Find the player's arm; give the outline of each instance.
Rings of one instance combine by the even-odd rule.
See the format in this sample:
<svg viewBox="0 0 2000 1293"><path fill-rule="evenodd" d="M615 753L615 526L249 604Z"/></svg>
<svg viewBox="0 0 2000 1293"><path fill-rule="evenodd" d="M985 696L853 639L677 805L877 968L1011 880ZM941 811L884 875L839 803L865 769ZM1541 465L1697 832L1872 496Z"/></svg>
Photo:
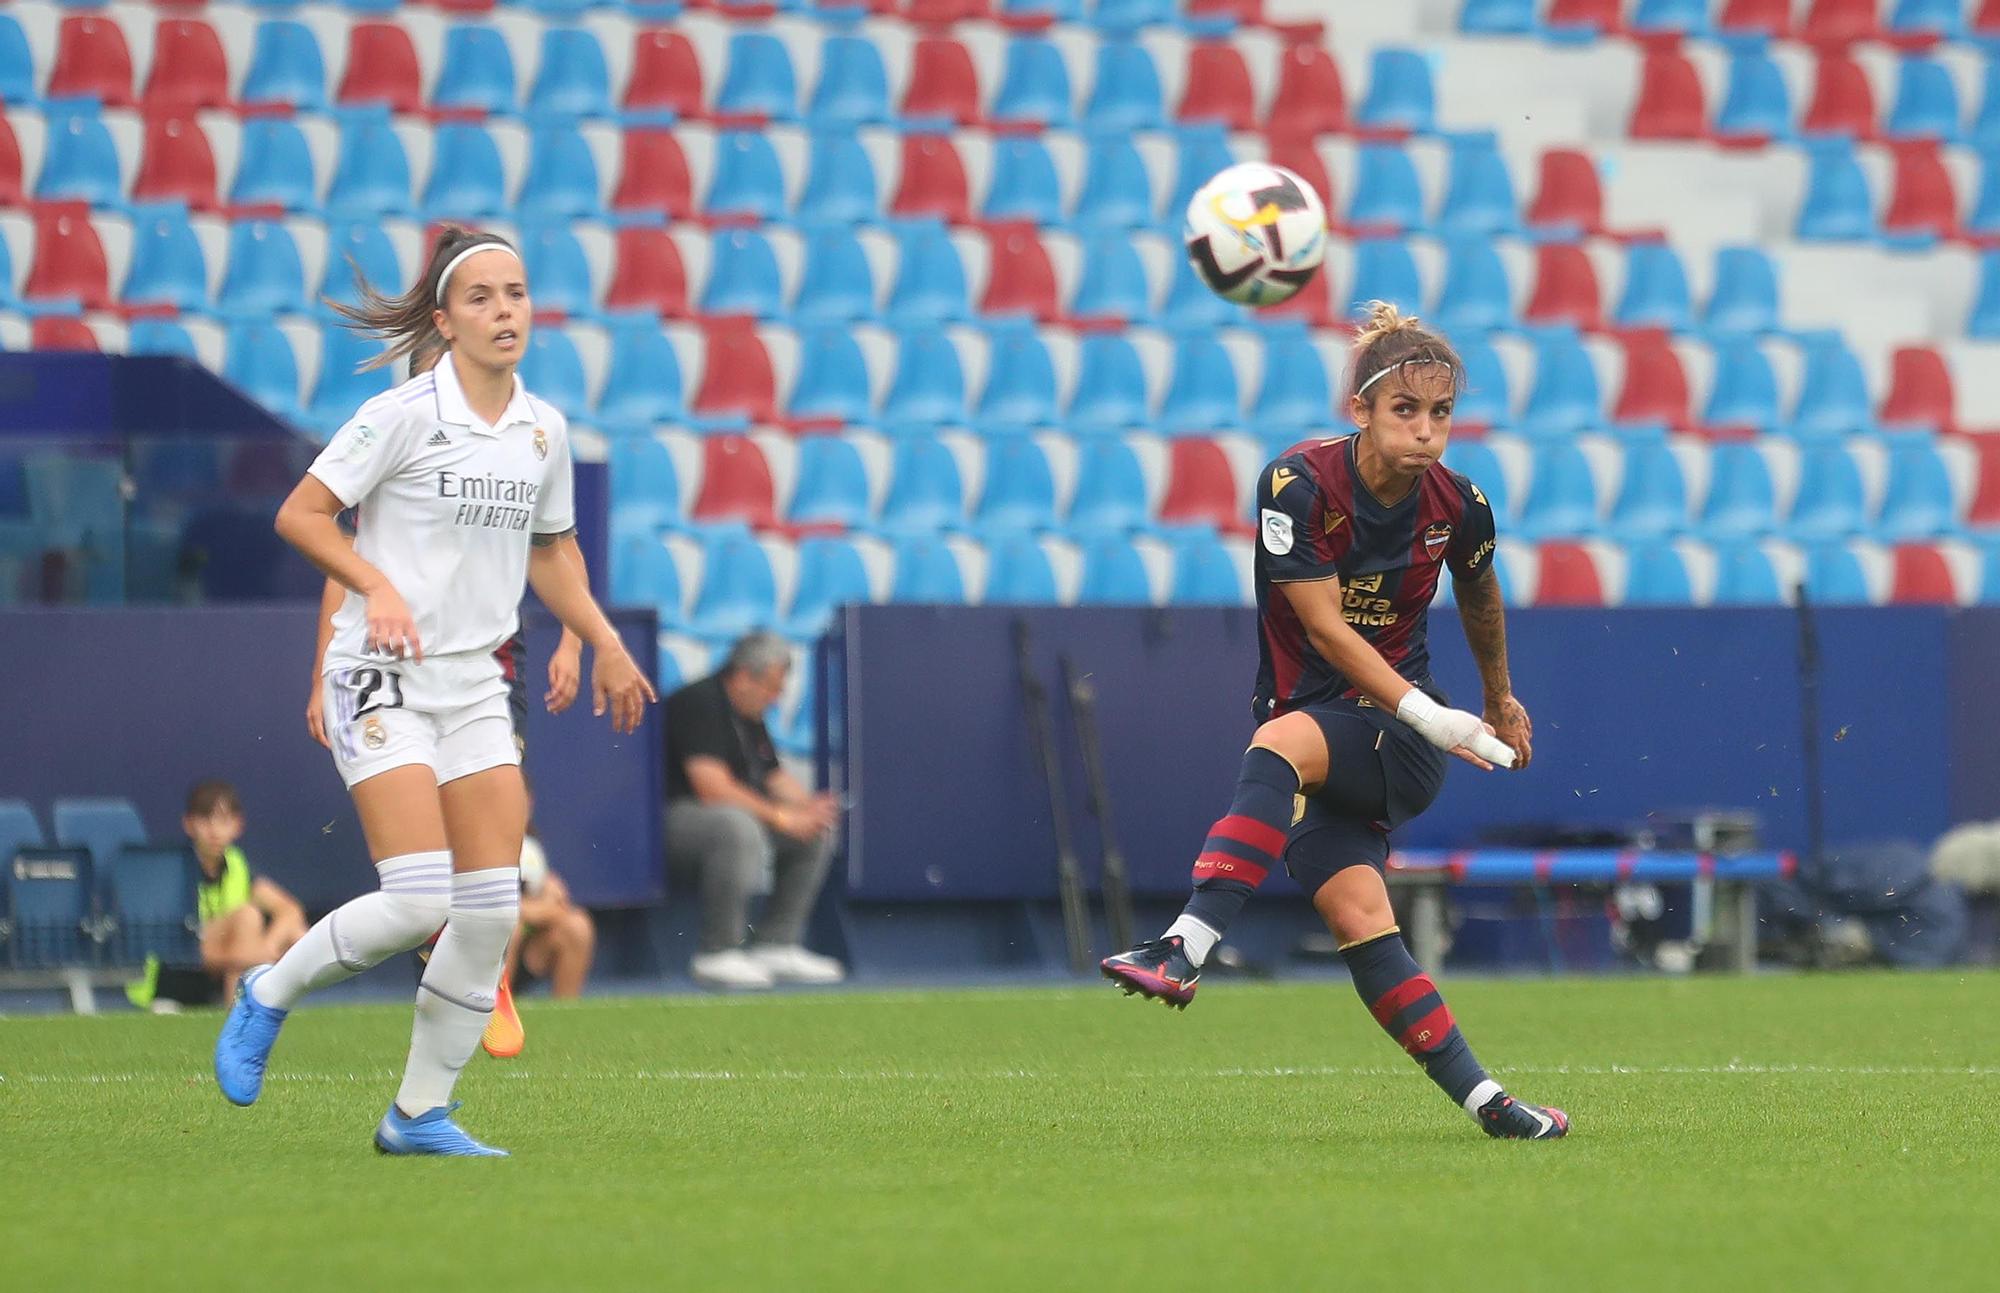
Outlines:
<svg viewBox="0 0 2000 1293"><path fill-rule="evenodd" d="M551 714L563 713L573 702L580 685L582 640L573 630L564 625L558 646L550 658L548 668L548 689L545 695L545 706ZM559 545L560 549L574 561L579 576L588 586L588 576L579 542Z"/></svg>
<svg viewBox="0 0 2000 1293"><path fill-rule="evenodd" d="M306 475L279 508L274 526L276 533L334 581L366 598L368 626L367 647L422 659L422 649L410 610L382 571L358 553L338 523L337 517L348 505L314 474Z"/></svg>
<svg viewBox="0 0 2000 1293"><path fill-rule="evenodd" d="M1513 695L1508 663L1503 598L1497 573L1489 566L1476 575L1463 579L1455 578L1453 588L1463 631L1480 673L1484 698L1484 717L1499 738L1515 752L1515 768L1525 768L1532 758L1532 723L1524 706Z"/></svg>
<svg viewBox="0 0 2000 1293"><path fill-rule="evenodd" d="M723 759L712 755L692 754L685 757L683 766L690 786L698 800L706 805L735 807L749 813L767 828L794 838L808 839L817 834L818 829L799 808L758 792L738 779Z"/></svg>
<svg viewBox="0 0 2000 1293"><path fill-rule="evenodd" d="M1346 622L1341 613L1342 591L1337 576L1328 576L1319 580L1283 582L1277 584L1298 616L1314 649L1372 702L1388 712L1395 712L1413 687L1381 655L1379 651Z"/></svg>
<svg viewBox="0 0 2000 1293"><path fill-rule="evenodd" d="M656 692L626 650L621 639L592 596L581 560L563 553L562 548L576 546L573 527L557 533L534 533L530 550L529 581L538 598L570 630L592 646L595 653L592 684L595 715L612 709L614 730L626 733L637 729L646 703L658 700Z"/></svg>
<svg viewBox="0 0 2000 1293"><path fill-rule="evenodd" d="M323 747L331 748L324 724L324 702L321 684L325 658L333 633L333 617L344 599L345 591L335 580L325 581L320 602L314 653L309 683L309 694L306 714L309 733Z"/></svg>

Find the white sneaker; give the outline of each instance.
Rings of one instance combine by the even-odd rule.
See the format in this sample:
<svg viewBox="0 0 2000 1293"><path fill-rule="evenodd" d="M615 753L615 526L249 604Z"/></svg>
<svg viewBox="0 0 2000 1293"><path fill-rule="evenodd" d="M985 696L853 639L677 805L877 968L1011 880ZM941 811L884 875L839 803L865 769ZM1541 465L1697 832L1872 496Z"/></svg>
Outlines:
<svg viewBox="0 0 2000 1293"><path fill-rule="evenodd" d="M777 981L807 984L834 984L844 981L845 969L842 963L832 958L813 953L801 946L795 945L762 945L750 947L748 955Z"/></svg>
<svg viewBox="0 0 2000 1293"><path fill-rule="evenodd" d="M761 962L740 949L732 949L699 955L691 958L690 971L694 979L705 987L728 991L768 990L774 986L774 976Z"/></svg>

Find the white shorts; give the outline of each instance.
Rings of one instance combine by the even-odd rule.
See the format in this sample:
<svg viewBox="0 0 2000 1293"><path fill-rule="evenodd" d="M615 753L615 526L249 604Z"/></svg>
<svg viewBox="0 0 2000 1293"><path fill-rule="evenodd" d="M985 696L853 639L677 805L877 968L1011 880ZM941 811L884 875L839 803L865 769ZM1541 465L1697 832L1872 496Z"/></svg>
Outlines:
<svg viewBox="0 0 2000 1293"><path fill-rule="evenodd" d="M325 723L336 766L347 788L403 765L422 765L430 769L439 785L498 766L521 763L504 678L476 663L440 659L417 665L406 663L333 668L322 678Z"/></svg>

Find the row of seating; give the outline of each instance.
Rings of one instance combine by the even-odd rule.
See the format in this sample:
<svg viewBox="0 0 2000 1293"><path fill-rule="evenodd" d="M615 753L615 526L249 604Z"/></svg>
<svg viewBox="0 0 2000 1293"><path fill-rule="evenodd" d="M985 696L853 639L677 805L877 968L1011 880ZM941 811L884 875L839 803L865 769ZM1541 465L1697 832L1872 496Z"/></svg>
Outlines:
<svg viewBox="0 0 2000 1293"><path fill-rule="evenodd" d="M1818 0L1564 0L1461 0L1457 14L1460 30L1480 34L1538 34L1554 36L1675 33L1690 34L1727 33L1790 36L1809 41L1839 43L1885 39L1955 37L1966 35L2000 35L2000 4L1993 0Z"/></svg>
<svg viewBox="0 0 2000 1293"><path fill-rule="evenodd" d="M150 954L185 964L196 953L195 897L196 871L185 846L152 847L137 812L128 801L112 798L58 799L53 806L53 839L45 835L29 804L17 799L0 800L0 861L6 868L0 886L0 961L15 970L49 970L96 964L137 966Z"/></svg>

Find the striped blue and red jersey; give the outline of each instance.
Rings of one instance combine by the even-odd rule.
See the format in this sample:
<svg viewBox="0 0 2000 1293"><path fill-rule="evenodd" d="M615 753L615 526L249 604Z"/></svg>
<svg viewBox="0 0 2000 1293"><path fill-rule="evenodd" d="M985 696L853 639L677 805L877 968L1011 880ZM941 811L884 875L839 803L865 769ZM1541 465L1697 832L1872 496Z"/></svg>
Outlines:
<svg viewBox="0 0 2000 1293"><path fill-rule="evenodd" d="M1355 469L1355 436L1300 442L1265 467L1258 484L1259 527L1255 569L1262 647L1254 713L1259 720L1360 693L1318 653L1279 584L1339 578L1343 618L1409 682L1432 690L1426 628L1428 611L1446 566L1459 579L1484 572L1492 560L1496 532L1491 506L1475 484L1441 464L1433 464L1403 498L1387 506L1374 497Z"/></svg>

